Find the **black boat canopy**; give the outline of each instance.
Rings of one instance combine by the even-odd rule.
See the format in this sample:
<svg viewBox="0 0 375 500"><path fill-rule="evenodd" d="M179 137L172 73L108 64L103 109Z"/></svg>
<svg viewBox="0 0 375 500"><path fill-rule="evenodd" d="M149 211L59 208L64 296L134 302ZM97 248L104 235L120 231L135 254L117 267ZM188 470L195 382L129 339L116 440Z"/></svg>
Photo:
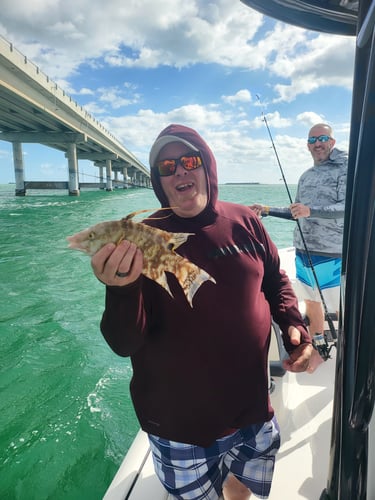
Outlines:
<svg viewBox="0 0 375 500"><path fill-rule="evenodd" d="M356 35L358 11L358 0L240 0L246 5L268 16L293 25L316 31L342 35Z"/></svg>

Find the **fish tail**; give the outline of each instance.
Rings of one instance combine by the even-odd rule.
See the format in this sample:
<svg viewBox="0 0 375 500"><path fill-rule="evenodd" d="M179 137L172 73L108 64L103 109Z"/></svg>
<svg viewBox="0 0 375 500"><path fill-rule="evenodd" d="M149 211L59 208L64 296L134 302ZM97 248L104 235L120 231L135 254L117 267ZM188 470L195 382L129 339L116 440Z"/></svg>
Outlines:
<svg viewBox="0 0 375 500"><path fill-rule="evenodd" d="M202 269L200 273L197 277L192 284L190 288L189 288L186 296L189 303L191 307L193 307L192 303L194 295L202 284L206 281L210 281L216 284L216 282L214 278L204 271Z"/></svg>
<svg viewBox="0 0 375 500"><path fill-rule="evenodd" d="M191 307L193 307L192 303L194 296L200 287L204 282L209 281L216 283L215 279L204 270L200 268L186 259L183 259L184 261L175 274L178 280Z"/></svg>

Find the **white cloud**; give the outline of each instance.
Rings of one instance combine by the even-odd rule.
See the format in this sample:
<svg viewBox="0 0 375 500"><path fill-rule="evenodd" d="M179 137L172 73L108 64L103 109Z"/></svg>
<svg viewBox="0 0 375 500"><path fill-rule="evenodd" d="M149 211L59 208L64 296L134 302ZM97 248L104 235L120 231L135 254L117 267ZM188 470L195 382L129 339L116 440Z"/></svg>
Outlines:
<svg viewBox="0 0 375 500"><path fill-rule="evenodd" d="M292 101L300 94L308 94L317 89L325 86L334 85L351 89L354 62L355 44L353 37L346 37L320 34L316 36L307 38L301 46L297 47L297 51L286 54L282 50L278 52L270 70L278 76L288 79L290 83L274 85L279 98L274 101Z"/></svg>
<svg viewBox="0 0 375 500"><path fill-rule="evenodd" d="M302 124L305 129L309 129L315 124L319 123L326 122L324 116L319 115L314 112L310 111L311 112L307 111L306 112L298 114L296 118L296 121Z"/></svg>
<svg viewBox="0 0 375 500"><path fill-rule="evenodd" d="M246 103L251 102L252 99L250 91L246 89L242 89L235 93L235 95L229 96L222 96L222 100L227 103L234 105L238 103Z"/></svg>
<svg viewBox="0 0 375 500"><path fill-rule="evenodd" d="M0 157L5 158L10 156L10 154L9 150L1 149L0 147Z"/></svg>
<svg viewBox="0 0 375 500"><path fill-rule="evenodd" d="M279 112L274 112L272 113L265 113L263 117L263 115L255 118L253 123L254 123L255 128L260 128L265 126L264 121L264 116L268 124L268 125L278 129L282 128L291 127L292 123L291 119L282 118Z"/></svg>
<svg viewBox="0 0 375 500"><path fill-rule="evenodd" d="M127 89L116 87L101 87L96 90L98 96L98 100L101 102L110 104L111 108L114 109L122 108L138 102L139 98L140 98L139 94L131 92L130 96L125 96L124 93Z"/></svg>
<svg viewBox="0 0 375 500"><path fill-rule="evenodd" d="M92 90L84 87L80 89L78 93L81 95L92 95L95 93Z"/></svg>

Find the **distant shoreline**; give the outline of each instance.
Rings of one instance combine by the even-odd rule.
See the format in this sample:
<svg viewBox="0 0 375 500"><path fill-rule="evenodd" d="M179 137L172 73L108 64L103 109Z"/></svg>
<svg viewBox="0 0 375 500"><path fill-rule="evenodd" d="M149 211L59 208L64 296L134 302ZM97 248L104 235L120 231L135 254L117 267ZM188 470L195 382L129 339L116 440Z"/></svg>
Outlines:
<svg viewBox="0 0 375 500"><path fill-rule="evenodd" d="M258 182L229 182L225 183L225 185L257 185L261 183Z"/></svg>

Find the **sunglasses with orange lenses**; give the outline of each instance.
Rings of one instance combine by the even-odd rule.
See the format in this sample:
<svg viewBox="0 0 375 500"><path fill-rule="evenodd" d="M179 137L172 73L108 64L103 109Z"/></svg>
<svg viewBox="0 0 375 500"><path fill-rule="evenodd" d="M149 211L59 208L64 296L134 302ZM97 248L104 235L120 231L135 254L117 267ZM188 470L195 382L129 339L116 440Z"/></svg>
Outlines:
<svg viewBox="0 0 375 500"><path fill-rule="evenodd" d="M179 158L175 159L166 159L156 162L156 166L158 170L159 176L163 177L168 176L175 174L178 164L180 164L185 170L190 171L195 170L203 165L201 155L195 154L191 155L184 155Z"/></svg>

